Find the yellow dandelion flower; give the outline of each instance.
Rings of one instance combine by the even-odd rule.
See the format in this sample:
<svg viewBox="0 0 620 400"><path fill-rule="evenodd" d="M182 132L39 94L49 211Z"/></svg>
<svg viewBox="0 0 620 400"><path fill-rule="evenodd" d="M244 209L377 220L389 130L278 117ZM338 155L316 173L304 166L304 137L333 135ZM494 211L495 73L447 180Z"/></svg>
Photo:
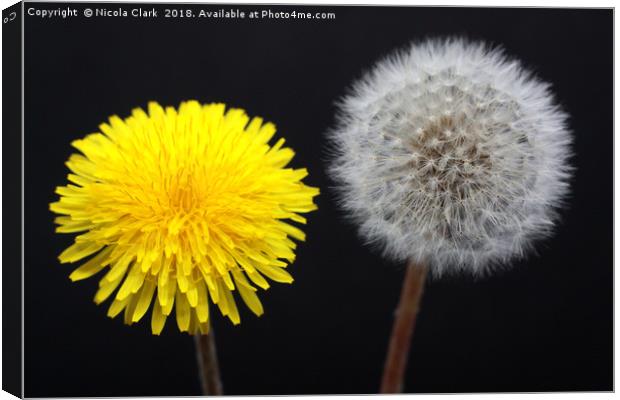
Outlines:
<svg viewBox="0 0 620 400"><path fill-rule="evenodd" d="M308 170L286 168L294 154L281 137L272 147L268 144L276 131L275 126L257 117L250 119L242 109L227 109L224 104L201 104L195 101L181 103L178 110L172 107L163 108L155 102L148 103L148 113L138 108L125 121L115 115L99 126L100 130L72 143L82 154L71 154L66 164L71 171L68 176L69 184L57 187L58 201L50 204L50 209L58 214L56 231L62 233L80 232L73 244L61 253L59 258L62 263L71 263L92 256L69 276L74 282L90 277L104 269L94 301L99 304L117 290L107 314L111 318L124 311L124 322L130 324L139 321L148 310L153 299L151 326L153 334L159 334L174 307L179 331L208 333L209 299L236 325L240 319L233 292L237 292L251 311L260 316L264 311L256 293L258 287L266 290L270 285L265 277L277 282L290 283L294 280L285 269L295 258L296 244L290 239L305 240L305 234L287 220L303 224L307 221L300 214L317 209L313 199L320 191L301 182Z"/></svg>

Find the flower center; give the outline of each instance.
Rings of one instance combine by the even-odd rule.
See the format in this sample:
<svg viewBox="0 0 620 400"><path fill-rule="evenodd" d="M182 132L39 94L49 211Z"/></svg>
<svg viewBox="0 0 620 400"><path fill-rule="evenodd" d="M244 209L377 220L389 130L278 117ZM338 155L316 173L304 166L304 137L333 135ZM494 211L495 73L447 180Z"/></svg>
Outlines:
<svg viewBox="0 0 620 400"><path fill-rule="evenodd" d="M475 226L484 225L490 235L498 234L496 215L510 215L509 207L513 198L526 195L522 192L530 187L533 172L525 167L532 164L532 147L527 138L527 132L533 129L528 121L522 119L520 106L512 98L488 85L474 83L463 77L454 76L442 83L431 76L428 87L415 82L386 95L381 109L374 111L369 121L370 130L381 133L368 141L377 149L374 168L385 171L388 181L380 185L385 191L375 191L388 197L392 194L407 193L400 202L393 203L382 212L386 221L392 223L416 219L436 240L446 240L471 249L479 241L470 233Z"/></svg>
<svg viewBox="0 0 620 400"><path fill-rule="evenodd" d="M455 198L464 198L474 183L490 171L492 167L491 156L484 144L487 131L484 126L474 126L466 121L466 115L431 117L427 125L409 137L409 141L406 145L411 154L411 160L407 166L417 171L420 181L424 183L425 192L429 195L434 196L438 194Z"/></svg>

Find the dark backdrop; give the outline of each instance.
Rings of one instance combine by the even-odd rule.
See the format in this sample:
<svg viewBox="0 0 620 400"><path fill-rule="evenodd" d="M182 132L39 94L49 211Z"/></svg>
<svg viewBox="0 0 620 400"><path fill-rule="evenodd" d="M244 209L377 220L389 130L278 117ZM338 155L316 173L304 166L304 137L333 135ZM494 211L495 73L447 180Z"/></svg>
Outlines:
<svg viewBox="0 0 620 400"><path fill-rule="evenodd" d="M137 326L128 327L105 316L107 307L92 303L98 279L71 284L67 276L76 265L60 265L56 257L71 241L72 236L54 234L53 215L48 209L56 185L64 184L71 141L95 130L110 114L128 115L132 108L154 100L174 106L183 100L222 101L274 121L296 153L293 165L309 167L308 183L322 188L318 211L308 215L307 242L299 246L297 262L290 269L297 281L292 285L275 284L261 296L267 313L258 319L242 307L242 325L234 327L218 313L213 314L225 391L229 394L376 393L404 266L389 264L363 245L335 205L325 172L325 130L334 123L334 103L352 80L390 50L429 35L459 34L500 44L553 85L559 101L570 114L575 137L575 173L572 196L556 235L538 246L538 255L486 280L454 278L428 283L409 361L407 392L612 390L612 140L612 10L268 6L273 10L334 11L336 20L255 20L83 18L83 5L75 4L79 17L47 19L25 16L25 53L25 390L26 396L199 395L192 338L178 332L170 319L161 338L151 336L148 316ZM27 3L26 7L55 9L64 5ZM193 5L186 8L212 10L230 7ZM261 11L262 6L233 7ZM117 9L119 4L103 4L104 8Z"/></svg>

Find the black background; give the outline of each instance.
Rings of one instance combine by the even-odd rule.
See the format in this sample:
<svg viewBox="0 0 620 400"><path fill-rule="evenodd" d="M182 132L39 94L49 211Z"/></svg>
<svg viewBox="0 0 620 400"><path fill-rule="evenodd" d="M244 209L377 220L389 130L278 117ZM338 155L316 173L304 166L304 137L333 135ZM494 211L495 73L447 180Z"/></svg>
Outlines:
<svg viewBox="0 0 620 400"><path fill-rule="evenodd" d="M2 389L18 397L22 396L22 328L21 324L22 302L21 268L15 268L21 265L21 251L14 251L20 249L23 229L21 225L22 209L21 188L21 174L15 174L15 165L22 165L21 153L14 150L21 147L21 136L17 133L22 131L22 117L21 113L22 95L21 64L22 54L22 44L20 40L22 29L21 3L2 10L2 29L2 131L11 133L2 135L3 157L2 183L4 192L12 195L3 197L2 224L3 231L11 231L11 235L3 237L3 247L11 250L2 253L2 264L11 266L2 270L2 327L11 327L2 331Z"/></svg>
<svg viewBox="0 0 620 400"><path fill-rule="evenodd" d="M612 10L607 10L268 6L275 11L335 11L335 21L175 19L86 18L81 15L84 6L74 4L81 16L65 20L25 17L25 219L25 395L30 396L195 395L199 392L192 338L178 333L172 318L160 338L151 335L148 315L139 325L128 327L105 316L108 304L97 306L92 302L98 279L72 284L67 277L75 265L60 265L55 257L72 241L71 235L56 235L48 203L55 200L54 187L66 183L64 162L72 151L69 142L97 130L98 124L114 113L126 118L132 109L154 99L165 105L177 105L181 100L222 101L275 122L289 145L298 151L292 165L309 167L308 183L322 188L318 211L308 215L307 242L301 245L291 270L296 280L293 285L276 284L261 296L267 313L258 319L243 308L241 326L234 327L218 313L212 313L226 394L287 394L376 393L404 267L385 262L362 243L336 207L325 172L325 130L334 124L334 103L357 76L391 50L426 36L456 34L501 44L554 87L559 102L570 114L575 137L575 173L572 196L556 235L538 246L539 254L483 281L461 276L428 283L409 361L406 392L612 390L612 312L613 306L612 233ZM58 8L64 5L27 3L25 7ZM193 5L188 8L211 10L231 7ZM233 7L259 11L267 6ZM103 4L104 8L117 9L119 4Z"/></svg>

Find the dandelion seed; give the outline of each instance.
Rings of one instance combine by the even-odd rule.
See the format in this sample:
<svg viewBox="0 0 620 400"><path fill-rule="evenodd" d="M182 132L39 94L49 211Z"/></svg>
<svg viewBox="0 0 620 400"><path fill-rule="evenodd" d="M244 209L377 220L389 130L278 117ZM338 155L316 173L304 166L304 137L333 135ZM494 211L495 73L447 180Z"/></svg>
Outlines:
<svg viewBox="0 0 620 400"><path fill-rule="evenodd" d="M568 191L570 143L571 139L566 123L567 116L555 103L548 84L540 81L518 63L505 56L502 50L459 39L425 41L389 57L379 63L359 81L341 103L338 126L329 133L334 155L330 172L339 185L341 204L358 224L361 235L391 258L400 261L411 260L428 263L434 275L459 271L481 274L526 254L536 240L549 235L557 218L557 211ZM376 140L382 131L389 131L398 141ZM378 166L373 156L378 154L387 155ZM433 208L453 210L449 214L431 212ZM393 190L384 191L387 180L396 186ZM366 195L377 192L380 204ZM389 211L403 217L388 218ZM449 195L435 196L436 189Z"/></svg>
<svg viewBox="0 0 620 400"><path fill-rule="evenodd" d="M189 100L176 109L149 102L148 113L138 108L126 120L113 116L99 127L101 131L71 143L81 154L72 154L67 162L69 183L56 189L61 198L49 208L60 216L56 218L57 232L76 233L75 243L59 255L61 263L76 262L92 256L69 276L74 281L85 279L105 270L94 299L97 305L116 293L107 314L112 318L123 312L126 324L138 323L151 307L151 326L153 334L159 334L174 308L179 331L207 333L210 302L217 304L219 311L236 325L241 321L233 293L237 293L252 312L261 316L263 307L257 295L257 288L269 289L268 279L289 284L294 280L285 268L294 261L296 244L292 240L305 241L305 234L290 221L303 224L306 220L300 215L316 209L313 199L320 191L301 182L307 175L306 169L286 168L294 154L281 137L273 146L268 144L276 132L275 126L257 117L250 119L242 109L227 109L224 104L202 104Z"/></svg>
<svg viewBox="0 0 620 400"><path fill-rule="evenodd" d="M385 393L400 392L411 337L427 271L436 276L462 271L477 275L487 273L498 265L507 265L512 259L524 257L535 241L550 234L557 219L557 209L566 197L571 169L569 162L571 137L566 122L567 116L555 103L548 84L540 81L517 62L506 57L502 50L459 39L424 41L382 60L357 83L341 103L338 126L330 132L333 156L330 172L339 185L341 204L358 224L360 234L390 258L408 263L380 390ZM399 141L374 140L382 130L389 130ZM376 154L388 155L380 166L373 159Z"/></svg>

